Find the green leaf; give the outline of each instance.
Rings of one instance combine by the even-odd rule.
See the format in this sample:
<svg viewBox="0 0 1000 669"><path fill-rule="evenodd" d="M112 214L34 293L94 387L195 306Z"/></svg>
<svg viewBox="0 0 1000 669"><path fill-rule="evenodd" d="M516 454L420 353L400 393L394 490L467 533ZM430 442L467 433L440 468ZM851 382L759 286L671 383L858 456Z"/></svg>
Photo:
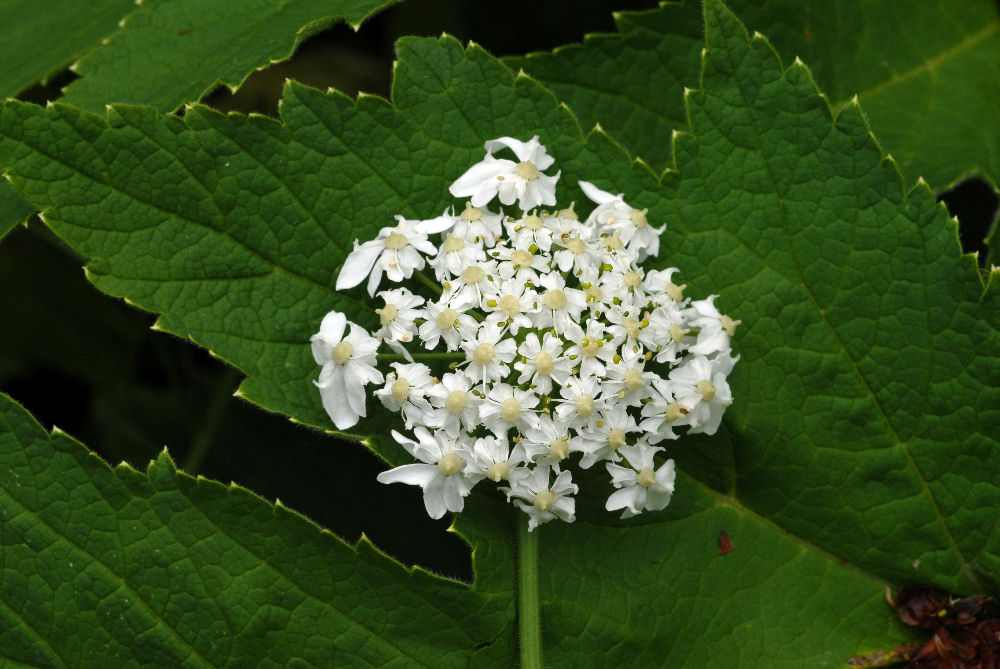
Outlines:
<svg viewBox="0 0 1000 669"><path fill-rule="evenodd" d="M921 176L939 190L970 172L979 172L997 184L1000 173L1000 110L994 101L1000 98L1000 16L992 0L957 3L893 1L864 3L841 0L821 6L801 0L733 1L734 10L750 28L765 32L787 64L799 56L813 68L817 82L838 110L858 95L877 137L911 181ZM597 123L657 167L668 163L666 136L685 124L681 106L681 89L698 85L696 60L701 47L698 3L670 4L649 12L616 14L621 35L590 35L583 46L566 46L553 53L506 59L507 63L540 79L579 114L585 128Z"/></svg>
<svg viewBox="0 0 1000 669"><path fill-rule="evenodd" d="M14 187L5 181L0 183L0 241L17 225L25 221L35 210Z"/></svg>
<svg viewBox="0 0 1000 669"><path fill-rule="evenodd" d="M0 516L3 520L0 577L0 657L6 666L96 667L121 666L318 666L464 666L475 647L497 634L507 615L503 602L420 570L409 571L382 554L364 539L353 548L280 504L272 505L242 487L187 476L163 453L142 473L124 464L113 469L79 443L57 430L48 435L20 406L0 394Z"/></svg>
<svg viewBox="0 0 1000 669"><path fill-rule="evenodd" d="M340 0L334 3L322 0L248 0L238 3L221 0L147 0L140 10L128 16L122 29L111 37L104 46L88 54L73 67L82 78L68 85L63 101L92 111L102 111L108 102L149 104L162 111L173 111L186 102L196 100L221 83L235 89L252 72L289 57L300 41L342 19L356 28L370 15L399 0Z"/></svg>
<svg viewBox="0 0 1000 669"><path fill-rule="evenodd" d="M63 68L74 58L118 29L118 22L128 13L135 9L135 0L89 0L83 12L77 0L0 0L0 64L0 98L16 95L29 86Z"/></svg>
<svg viewBox="0 0 1000 669"><path fill-rule="evenodd" d="M1000 400L997 291L985 292L973 261L960 255L955 226L924 184L907 193L895 165L884 157L855 104L833 117L803 64L784 71L766 39L749 40L740 23L716 0L709 0L702 89L686 96L690 133L674 137L675 169L658 178L600 131L585 138L571 113L533 79L513 75L476 46L463 51L453 39L401 41L392 105L373 96L353 100L290 83L278 121L191 108L182 120L139 107L115 106L105 120L59 104L45 109L8 101L0 121L0 150L12 166L10 176L58 234L91 259L90 276L99 288L161 314L159 326L206 346L250 375L241 392L254 402L317 426L329 425L311 382L317 373L307 345L323 314L334 307L371 323L361 290L338 296L331 287L353 237L369 238L395 214L429 219L451 203L446 186L481 154L484 139L539 134L562 168L561 195L582 202L575 180L586 177L668 223L658 264L679 266L692 295L720 294L717 304L743 322L735 341L742 359L730 379L737 399L717 437L683 439L672 451L683 472L671 507L634 523L608 519L602 500L583 497L577 524L541 528L543 642L550 663L568 667L598 656L610 663L669 656L679 666L704 667L715 648L730 665L767 667L842 662L847 656L908 638L884 603L884 585L926 580L958 592L996 589L997 543ZM475 548L476 592L509 603L513 593L513 510L488 494L474 495L458 526ZM511 664L511 627L475 657L489 664ZM724 529L737 549L719 556L717 542Z"/></svg>

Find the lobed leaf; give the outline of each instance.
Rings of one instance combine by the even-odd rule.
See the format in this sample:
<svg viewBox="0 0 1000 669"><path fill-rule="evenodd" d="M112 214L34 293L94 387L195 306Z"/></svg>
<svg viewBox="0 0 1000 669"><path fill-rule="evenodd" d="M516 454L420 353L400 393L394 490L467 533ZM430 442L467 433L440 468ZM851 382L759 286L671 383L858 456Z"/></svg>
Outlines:
<svg viewBox="0 0 1000 669"><path fill-rule="evenodd" d="M234 484L228 486L178 471L165 451L142 473L124 464L113 469L79 443L58 430L49 435L17 404L0 394L0 516L4 521L0 540L0 658L6 665L65 667L151 666L310 666L441 667L464 666L475 648L497 634L509 614L503 601L420 570L410 571L383 555L364 538L353 548L280 504L273 505Z"/></svg>
<svg viewBox="0 0 1000 669"><path fill-rule="evenodd" d="M338 296L331 287L353 237L368 238L398 214L429 219L450 203L446 185L480 156L486 138L539 134L562 168L561 197L582 200L574 181L585 177L649 210L650 221L668 221L658 264L679 266L692 294L720 293L718 305L743 322L735 343L743 358L730 378L737 401L715 439L683 439L671 451L685 473L671 507L638 523L619 523L584 507L574 526L542 528L543 631L550 661L563 666L598 656L610 663L667 656L680 666L705 666L709 646L740 666L801 666L803 657L829 662L903 639L906 633L886 620L883 586L921 579L955 591L996 590L998 472L998 306L994 282L984 289L972 259L960 255L955 226L922 183L907 193L894 163L883 156L856 104L833 116L801 62L785 70L764 37L750 38L719 0L708 0L702 86L685 97L691 132L673 137L675 167L659 180L599 130L584 137L572 114L534 80L512 73L475 46L464 50L451 38L402 40L391 104L369 96L353 100L290 83L279 121L190 108L182 120L139 107L115 106L105 120L64 105L44 109L8 101L0 118L0 146L15 184L61 237L93 260L88 269L97 287L161 314L159 327L194 339L249 374L241 393L263 406L317 426L328 424L310 380L318 373L307 344L325 311L336 307L370 323L356 292ZM488 495L472 501L458 526L475 547L476 592L509 603L513 590L510 509ZM475 656L488 664L510 662L511 627ZM734 552L718 555L719 531L733 537Z"/></svg>
<svg viewBox="0 0 1000 669"><path fill-rule="evenodd" d="M198 99L220 83L236 88L254 71L290 57L300 41L343 18L356 29L368 16L399 0L339 0L333 3L320 0L246 0L236 4L223 0L144 0L139 11L128 16L123 25L102 47L89 53L72 67L82 78L68 85L61 101L93 111L102 111L108 102L148 104L162 111L173 111L185 103Z"/></svg>
<svg viewBox="0 0 1000 669"><path fill-rule="evenodd" d="M0 241L18 224L25 221L35 210L14 187L3 180L0 184Z"/></svg>
<svg viewBox="0 0 1000 669"><path fill-rule="evenodd" d="M85 11L81 11L79 2L72 0L0 0L0 60L3 64L0 74L0 97L14 96L32 84L47 77L64 67L73 59L117 30L119 21L136 7L134 0L89 0Z"/></svg>
<svg viewBox="0 0 1000 669"><path fill-rule="evenodd" d="M996 185L1000 169L1000 111L994 101L1000 97L1000 17L994 2L983 0L957 4L929 0L859 3L844 0L819 6L802 0L732 1L731 5L746 24L767 34L785 63L804 58L836 110L844 107L857 95L883 147L895 156L904 174L914 181L920 176L941 190L972 171L982 174ZM543 82L572 107L586 125L597 123L656 167L669 163L667 135L685 125L681 104L682 88L695 86L701 33L699 3L666 3L655 11L616 14L620 35L591 35L582 44L505 60L512 68L522 68Z"/></svg>

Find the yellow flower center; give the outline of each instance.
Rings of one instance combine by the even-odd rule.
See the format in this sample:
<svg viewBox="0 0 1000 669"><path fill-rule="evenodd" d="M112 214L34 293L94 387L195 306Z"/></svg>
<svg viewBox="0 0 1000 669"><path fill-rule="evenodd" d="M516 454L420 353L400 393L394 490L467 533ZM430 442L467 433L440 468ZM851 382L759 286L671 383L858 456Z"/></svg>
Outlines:
<svg viewBox="0 0 1000 669"><path fill-rule="evenodd" d="M515 173L522 178L526 180L534 180L538 178L539 174L538 168L530 161L525 161L518 164L515 168Z"/></svg>
<svg viewBox="0 0 1000 669"><path fill-rule="evenodd" d="M461 455L457 453L449 453L440 459L437 463L438 470L442 475L449 476L460 472L464 466L465 462Z"/></svg>
<svg viewBox="0 0 1000 669"><path fill-rule="evenodd" d="M502 312L508 316L513 316L521 312L519 301L514 295L504 295L499 301L499 307Z"/></svg>
<svg viewBox="0 0 1000 669"><path fill-rule="evenodd" d="M675 324L671 324L669 328L669 333L672 340L676 343L681 343L684 337L688 330L682 329L679 325Z"/></svg>
<svg viewBox="0 0 1000 669"><path fill-rule="evenodd" d="M488 343L483 343L478 345L473 354L473 361L481 366L485 366L494 360L494 346Z"/></svg>
<svg viewBox="0 0 1000 669"><path fill-rule="evenodd" d="M436 318L436 324L441 331L446 330L455 326L458 320L458 313L455 309L448 308L439 313Z"/></svg>
<svg viewBox="0 0 1000 669"><path fill-rule="evenodd" d="M505 463L494 463L487 469L486 476L495 482L498 482L506 478L511 468Z"/></svg>
<svg viewBox="0 0 1000 669"><path fill-rule="evenodd" d="M741 324L742 320L734 320L725 315L722 315L720 321L721 326L726 333L730 336L734 336L736 327Z"/></svg>
<svg viewBox="0 0 1000 669"><path fill-rule="evenodd" d="M645 468L638 472L637 479L637 483L641 486L647 488L653 485L656 481L655 473L649 468Z"/></svg>
<svg viewBox="0 0 1000 669"><path fill-rule="evenodd" d="M465 244L465 240L461 237L455 236L449 236L442 245L442 250L446 252L457 252L464 248Z"/></svg>
<svg viewBox="0 0 1000 669"><path fill-rule="evenodd" d="M586 418L593 414L595 407L594 399L591 395L585 394L581 394L576 398L574 403L577 414L582 417Z"/></svg>
<svg viewBox="0 0 1000 669"><path fill-rule="evenodd" d="M554 440L550 443L550 448L549 453L551 458L556 461L560 461L564 459L568 456L568 437L561 437Z"/></svg>
<svg viewBox="0 0 1000 669"><path fill-rule="evenodd" d="M519 267L530 267L533 262L533 255L529 252L522 249L516 249L511 254L510 259L513 264Z"/></svg>
<svg viewBox="0 0 1000 669"><path fill-rule="evenodd" d="M614 428L608 432L608 442L610 447L616 450L626 445L626 434L624 429L620 428Z"/></svg>
<svg viewBox="0 0 1000 669"><path fill-rule="evenodd" d="M641 228L647 226L647 219L646 214L648 209L639 210L633 209L631 213L631 218L632 222L637 228Z"/></svg>
<svg viewBox="0 0 1000 669"><path fill-rule="evenodd" d="M536 494L533 503L535 508L541 511L546 511L550 509L554 503L555 499L555 494L550 490L543 491Z"/></svg>
<svg viewBox="0 0 1000 669"><path fill-rule="evenodd" d="M642 384L641 372L637 369L628 369L624 376L624 384L627 390L631 392L639 388Z"/></svg>
<svg viewBox="0 0 1000 669"><path fill-rule="evenodd" d="M696 389L698 393L700 393L705 401L711 401L714 397L716 393L716 389L710 380L705 379L700 381L696 385Z"/></svg>
<svg viewBox="0 0 1000 669"><path fill-rule="evenodd" d="M629 288L634 289L642 285L642 278L640 274L631 270L629 270L623 273L623 283Z"/></svg>
<svg viewBox="0 0 1000 669"><path fill-rule="evenodd" d="M479 220L482 215L482 210L473 206L472 206L471 201L466 203L466 207L461 215L461 219L468 222L473 222Z"/></svg>
<svg viewBox="0 0 1000 669"><path fill-rule="evenodd" d="M485 272L480 266L470 266L462 271L461 276L462 281L467 284L474 284L482 281L485 276Z"/></svg>
<svg viewBox="0 0 1000 669"><path fill-rule="evenodd" d="M341 365L345 364L350 358L353 352L353 347L351 343L347 341L343 341L332 348L332 357L334 362Z"/></svg>
<svg viewBox="0 0 1000 669"><path fill-rule="evenodd" d="M566 306L568 300L565 292L559 289L554 289L546 292L544 299L544 303L547 308L553 310L557 310Z"/></svg>
<svg viewBox="0 0 1000 669"><path fill-rule="evenodd" d="M666 285L665 291L672 300L679 302L683 299L683 291L687 284L678 285L671 282Z"/></svg>
<svg viewBox="0 0 1000 669"><path fill-rule="evenodd" d="M501 416L503 420L509 423L514 423L520 418L521 412L521 406L517 399L512 397L504 400L501 404Z"/></svg>
<svg viewBox="0 0 1000 669"><path fill-rule="evenodd" d="M554 368L554 360L551 355L543 351L537 354L534 361L534 366L538 373L544 376L550 375Z"/></svg>
<svg viewBox="0 0 1000 669"><path fill-rule="evenodd" d="M633 317L629 316L624 319L624 326L629 338L634 339L638 338L640 331L640 324Z"/></svg>
<svg viewBox="0 0 1000 669"><path fill-rule="evenodd" d="M410 393L411 386L408 380L405 378L400 377L391 385L391 392L394 399L401 404L407 400Z"/></svg>
<svg viewBox="0 0 1000 669"><path fill-rule="evenodd" d="M543 220L533 212L524 218L524 226L530 230L537 231L543 227Z"/></svg>
<svg viewBox="0 0 1000 669"><path fill-rule="evenodd" d="M380 323L384 326L394 321L398 313L398 309L396 305L388 304L381 309L375 311L380 315Z"/></svg>
<svg viewBox="0 0 1000 669"><path fill-rule="evenodd" d="M580 255L586 251L586 245L584 241L577 237L570 237L565 243L566 248L576 255Z"/></svg>
<svg viewBox="0 0 1000 669"><path fill-rule="evenodd" d="M463 390L454 390L447 396L445 403L446 410L453 414L461 413L466 408L468 401L468 393Z"/></svg>
<svg viewBox="0 0 1000 669"><path fill-rule="evenodd" d="M408 243L407 238L402 234L395 232L391 232L384 241L384 247L393 250L399 250L405 247Z"/></svg>
<svg viewBox="0 0 1000 669"><path fill-rule="evenodd" d="M677 402L672 402L667 405L666 409L665 416L669 422L673 422L680 418L685 413Z"/></svg>
<svg viewBox="0 0 1000 669"><path fill-rule="evenodd" d="M582 354L586 357L593 357L597 355L603 343L600 338L585 337L579 344Z"/></svg>

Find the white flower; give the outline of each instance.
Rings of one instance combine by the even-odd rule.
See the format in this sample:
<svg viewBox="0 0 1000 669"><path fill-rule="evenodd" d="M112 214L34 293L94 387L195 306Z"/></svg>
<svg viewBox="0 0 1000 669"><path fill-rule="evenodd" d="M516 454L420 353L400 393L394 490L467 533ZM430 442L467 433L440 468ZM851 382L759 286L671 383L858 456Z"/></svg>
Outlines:
<svg viewBox="0 0 1000 669"><path fill-rule="evenodd" d="M438 280L444 282L459 275L463 269L471 265L486 260L486 255L480 244L467 242L463 236L448 234L439 247L438 255L433 259L429 261L434 270Z"/></svg>
<svg viewBox="0 0 1000 669"><path fill-rule="evenodd" d="M479 412L478 408L481 398L472 391L473 381L462 371L444 374L439 384L433 385L426 393L435 411L428 418L428 426L441 429L453 437L458 435L463 428L470 431L479 424Z"/></svg>
<svg viewBox="0 0 1000 669"><path fill-rule="evenodd" d="M388 343L397 342L405 343L411 341L416 331L415 319L421 316L420 308L424 303L424 298L414 295L406 287L378 292L378 296L384 301L384 307L375 310L379 317L381 327L373 334Z"/></svg>
<svg viewBox="0 0 1000 669"><path fill-rule="evenodd" d="M605 372L605 363L610 362L616 354L616 350L614 346L605 340L605 325L600 319L592 318L585 321L586 331L575 322L570 324L566 331L565 336L572 344L565 352L566 356L577 363L580 377L602 376Z"/></svg>
<svg viewBox="0 0 1000 669"><path fill-rule="evenodd" d="M673 386L673 391L680 404L688 410L687 418L691 426L690 433L703 433L711 435L717 431L725 408L732 403L732 396L727 381L727 377L738 358L734 359L725 351L713 360L697 355L685 359L681 365L670 372L669 379Z"/></svg>
<svg viewBox="0 0 1000 669"><path fill-rule="evenodd" d="M659 236L666 227L655 228L649 225L646 218L646 210L637 210L625 203L622 194L614 195L604 191L585 181L580 181L579 185L587 197L599 205L590 215L587 222L596 222L602 226L602 231L609 231L617 235L624 243L627 250L635 254L640 262L648 257L657 255L659 250Z"/></svg>
<svg viewBox="0 0 1000 669"><path fill-rule="evenodd" d="M383 375L374 368L379 342L353 323L349 323L343 313L332 311L323 318L319 332L311 337L311 348L316 363L323 366L316 384L320 391L323 406L338 429L343 430L354 426L360 417L366 416L366 400L365 385L383 382ZM351 332L345 337L344 332L348 324Z"/></svg>
<svg viewBox="0 0 1000 669"><path fill-rule="evenodd" d="M447 350L457 350L464 339L476 331L477 327L474 319L464 312L467 307L463 305L456 307L449 302L447 296L441 301L426 305L424 316L425 322L418 327L418 333L425 346L428 350L436 348L440 339L444 339Z"/></svg>
<svg viewBox="0 0 1000 669"><path fill-rule="evenodd" d="M615 405L601 410L599 419L579 434L587 441L583 446L584 454L580 461L580 468L587 469L600 460L608 460L617 461L621 459L617 451L626 445L628 434L637 431L636 421L628 412L626 407L622 405Z"/></svg>
<svg viewBox="0 0 1000 669"><path fill-rule="evenodd" d="M561 398L555 412L559 418L566 421L573 427L578 429L589 425L597 419L596 412L605 407L607 402L600 398L601 392L600 377L591 377L585 378L571 377L560 389Z"/></svg>
<svg viewBox="0 0 1000 669"><path fill-rule="evenodd" d="M465 352L468 365L466 373L478 382L485 384L505 378L509 371L509 365L514 359L516 352L516 344L513 338L502 339L504 332L499 326L488 323L482 323L478 331L475 339L463 341L460 346Z"/></svg>
<svg viewBox="0 0 1000 669"><path fill-rule="evenodd" d="M433 255L437 252L436 247L428 241L427 235L418 228L420 221L409 221L397 215L398 224L395 228L387 227L381 229L377 238L360 245L354 240L354 249L347 257L336 282L336 290L342 290L356 286L368 277L367 289L369 294L373 297L384 273L392 282L399 282L412 276L413 271L422 269L426 263L422 254Z"/></svg>
<svg viewBox="0 0 1000 669"><path fill-rule="evenodd" d="M673 385L667 380L658 377L652 380L650 391L650 401L643 405L641 415L644 420L639 424L639 428L646 433L647 438L654 444L665 439L677 439L678 435L673 430L674 426L690 425L692 418L688 417L689 409L682 406L677 400L673 391Z"/></svg>
<svg viewBox="0 0 1000 669"><path fill-rule="evenodd" d="M420 442L413 441L393 430L392 435L412 455L424 463L405 465L380 473L377 478L379 482L388 484L397 482L420 486L423 490L425 507L430 517L436 519L442 517L446 511L459 512L464 508L464 499L476 483L483 478L482 474L466 466L471 454L467 445L440 434L434 436L424 428L418 427L414 432Z"/></svg>
<svg viewBox="0 0 1000 669"><path fill-rule="evenodd" d="M621 518L630 518L644 511L661 510L667 506L674 491L675 474L674 461L668 460L656 470L653 459L655 454L664 449L643 444L638 444L619 449L632 468L628 468L612 463L606 465L614 486L618 489L607 499L606 508L609 512L624 508Z"/></svg>
<svg viewBox="0 0 1000 669"><path fill-rule="evenodd" d="M555 162L539 142L537 134L527 143L508 137L503 137L485 142L487 154L483 161L471 167L450 186L450 193L456 197L470 197L473 207L482 207L498 195L502 204L510 205L517 201L520 208L525 211L541 205L556 205L555 186L560 173L552 177L541 173ZM494 158L493 153L505 147L513 151L520 162Z"/></svg>
<svg viewBox="0 0 1000 669"><path fill-rule="evenodd" d="M531 318L527 314L534 313L538 309L537 305L538 297L536 292L526 287L524 282L513 279L507 279L487 284L482 306L488 313L487 322L499 325L508 329L511 334L517 335L521 328L530 328L532 323Z"/></svg>
<svg viewBox="0 0 1000 669"><path fill-rule="evenodd" d="M396 362L392 364L395 371L387 374L385 387L374 392L388 410L403 413L405 425L409 429L415 424L423 424L432 408L426 397L428 390L432 387L433 383L429 368L421 363L408 364Z"/></svg>
<svg viewBox="0 0 1000 669"><path fill-rule="evenodd" d="M497 383L492 386L487 395L486 401L480 404L480 416L487 428L497 433L504 433L510 428L515 428L522 432L538 423L538 414L532 410L538 405L539 399L532 391L509 385L505 383Z"/></svg>
<svg viewBox="0 0 1000 669"><path fill-rule="evenodd" d="M549 483L552 470L549 466L539 465L532 470L527 468L518 468L512 471L509 476L510 487L506 489L508 500L515 498L514 503L529 515L529 531L533 531L538 525L556 518L572 523L575 519L575 499L570 496L578 492L578 486L572 483L572 477L569 471L559 472L554 482Z"/></svg>
<svg viewBox="0 0 1000 669"><path fill-rule="evenodd" d="M509 445L505 433L478 438L475 442L472 451L472 466L486 477L496 482L507 479L513 469L524 464L527 459L524 448L517 444L512 450Z"/></svg>
<svg viewBox="0 0 1000 669"><path fill-rule="evenodd" d="M550 327L558 334L564 333L572 322L579 321L582 313L587 306L585 293L578 289L566 287L565 278L557 273L549 273L540 277L538 281L538 287L545 290L540 291L539 310L532 315L532 319L536 328L541 329Z"/></svg>
<svg viewBox="0 0 1000 669"><path fill-rule="evenodd" d="M621 403L627 406L640 406L643 399L650 397L650 389L652 381L659 378L654 372L644 371L645 357L641 349L624 347L620 355L616 356L605 368L605 380L602 386L603 398L609 402Z"/></svg>
<svg viewBox="0 0 1000 669"><path fill-rule="evenodd" d="M712 295L704 300L693 301L688 309L690 326L699 329L696 343L689 348L692 353L709 356L719 352L730 350L730 338L741 321L735 321L726 315L722 315L714 305L714 299L718 296Z"/></svg>
<svg viewBox="0 0 1000 669"><path fill-rule="evenodd" d="M558 473L560 469L560 463L568 457L571 453L582 450L582 440L574 434L570 434L570 428L568 423L550 415L543 414L538 417L537 424L527 430L521 442L529 459L537 465L550 466Z"/></svg>
<svg viewBox="0 0 1000 669"><path fill-rule="evenodd" d="M513 367L521 374L516 381L520 384L531 383L539 394L548 394L552 389L553 380L562 386L572 374L573 362L563 355L563 342L559 337L546 330L540 343L536 332L530 332L518 348L518 353L524 360L516 362Z"/></svg>
<svg viewBox="0 0 1000 669"><path fill-rule="evenodd" d="M471 243L480 243L487 248L493 247L500 237L502 229L503 214L491 212L489 210L472 206L472 202L467 202L465 209L458 218L452 234L462 237Z"/></svg>

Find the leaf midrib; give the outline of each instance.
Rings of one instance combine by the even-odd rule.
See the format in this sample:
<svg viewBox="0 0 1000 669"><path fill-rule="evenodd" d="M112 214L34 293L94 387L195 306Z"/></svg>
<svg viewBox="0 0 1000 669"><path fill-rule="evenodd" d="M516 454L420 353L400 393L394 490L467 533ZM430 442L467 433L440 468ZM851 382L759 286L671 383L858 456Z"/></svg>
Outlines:
<svg viewBox="0 0 1000 669"><path fill-rule="evenodd" d="M884 81L857 92L854 96L832 104L834 114L838 114L855 96L860 99L871 97L917 76L924 72L929 72L945 63L949 59L968 49L973 47L993 34L1000 30L1000 21L997 21L978 31L970 34L962 41L932 57L925 59L918 64Z"/></svg>
<svg viewBox="0 0 1000 669"><path fill-rule="evenodd" d="M979 590L979 583L959 548L941 511L936 499L925 478L892 424L857 363L847 350L837 331L828 320L803 276L796 254L792 250L792 243L786 211L770 162L759 147L761 135L752 114L749 121L754 133L758 140L756 150L765 168L775 194L788 247L788 255L799 279L799 283L820 317L821 321L830 333L853 372L870 399L882 421L891 439L899 449L918 480L924 494L927 498L949 546L949 550L955 555L963 575L975 589ZM734 87L738 92L746 109L754 109L746 98L743 87L734 81ZM733 62L729 50L722 49L729 61L730 73L739 71L738 63ZM788 70L796 64L781 72L782 79L786 79ZM831 117L831 128L835 122L836 116ZM729 75L730 81L734 79L734 75Z"/></svg>

